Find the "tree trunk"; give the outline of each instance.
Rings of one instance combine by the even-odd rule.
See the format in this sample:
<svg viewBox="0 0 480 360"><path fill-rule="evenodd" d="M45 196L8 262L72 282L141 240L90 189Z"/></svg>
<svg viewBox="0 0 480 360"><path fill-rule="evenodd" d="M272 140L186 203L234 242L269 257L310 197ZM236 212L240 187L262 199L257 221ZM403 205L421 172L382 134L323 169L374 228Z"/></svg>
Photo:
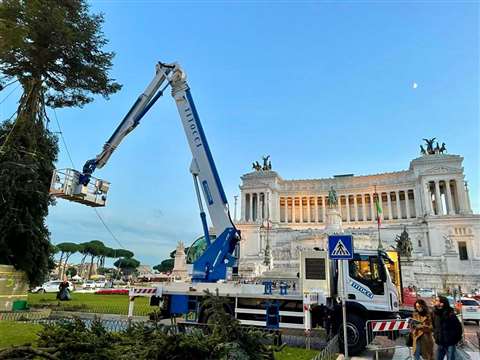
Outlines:
<svg viewBox="0 0 480 360"><path fill-rule="evenodd" d="M62 261L64 254L63 250L61 253L61 255L59 261L58 267L58 271L57 273L60 280L61 280L61 273L62 265Z"/></svg>
<svg viewBox="0 0 480 360"><path fill-rule="evenodd" d="M84 266L83 268L87 255L88 257L88 254L84 254L84 255L81 261L80 268L80 276L84 277L85 271Z"/></svg>
<svg viewBox="0 0 480 360"><path fill-rule="evenodd" d="M61 276L63 277L66 272L66 268L68 264L68 260L73 253L70 253L66 255L66 257L64 261L64 265L62 269Z"/></svg>
<svg viewBox="0 0 480 360"><path fill-rule="evenodd" d="M88 279L91 279L93 264L95 256L93 255L92 254L91 261L88 273Z"/></svg>

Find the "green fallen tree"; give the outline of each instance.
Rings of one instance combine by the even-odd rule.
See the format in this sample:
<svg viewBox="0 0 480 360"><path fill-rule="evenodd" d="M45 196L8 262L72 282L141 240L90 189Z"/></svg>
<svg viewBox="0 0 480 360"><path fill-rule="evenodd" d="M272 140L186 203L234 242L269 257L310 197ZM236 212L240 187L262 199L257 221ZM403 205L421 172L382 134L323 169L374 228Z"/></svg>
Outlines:
<svg viewBox="0 0 480 360"><path fill-rule="evenodd" d="M134 325L127 330L117 333L107 331L100 321L96 320L88 327L81 320L48 325L40 332L37 344L33 347L25 346L20 349L10 348L0 351L0 359L27 358L29 356L48 359L111 360L128 360L132 359L143 360L151 359L174 360L184 359L195 360L274 360L274 352L282 349L272 345L273 340L272 336L261 330L241 326L239 322L227 309L227 303L217 296L207 293L203 304L208 310L208 325L201 329L195 329L186 333L177 332L175 328L155 323L142 324ZM2 357L6 353L9 357Z"/></svg>

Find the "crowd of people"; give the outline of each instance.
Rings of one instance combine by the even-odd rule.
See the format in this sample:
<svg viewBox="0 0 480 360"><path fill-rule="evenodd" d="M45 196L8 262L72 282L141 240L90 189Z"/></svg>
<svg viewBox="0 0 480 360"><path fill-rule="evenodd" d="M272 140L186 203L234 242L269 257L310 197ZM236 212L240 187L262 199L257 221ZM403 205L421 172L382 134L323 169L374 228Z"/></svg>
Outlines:
<svg viewBox="0 0 480 360"><path fill-rule="evenodd" d="M411 333L413 352L415 360L434 360L434 341L437 346L435 360L443 360L446 356L448 360L456 360L456 347L462 338L463 331L462 326L456 315L455 310L451 307L447 298L443 296L436 296L432 312L424 300L418 299L415 303L415 308L411 323L412 332Z"/></svg>

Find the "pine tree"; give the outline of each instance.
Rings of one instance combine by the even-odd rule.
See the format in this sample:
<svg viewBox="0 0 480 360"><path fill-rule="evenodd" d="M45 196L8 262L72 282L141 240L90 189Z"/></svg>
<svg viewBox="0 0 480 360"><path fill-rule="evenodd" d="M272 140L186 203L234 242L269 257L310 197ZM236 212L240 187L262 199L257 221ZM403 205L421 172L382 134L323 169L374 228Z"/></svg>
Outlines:
<svg viewBox="0 0 480 360"><path fill-rule="evenodd" d="M40 284L48 273L52 251L45 219L48 214L48 206L53 204L48 192L51 178L58 152L57 139L46 127L47 117L46 108L82 106L94 100L91 95L101 95L105 97L119 90L121 86L108 76L114 53L101 50L108 43L101 30L103 15L90 14L88 6L84 0L2 0L0 4L0 89L17 80L21 85L22 93L14 121L6 121L0 124L0 263L12 265L27 272L31 285Z"/></svg>

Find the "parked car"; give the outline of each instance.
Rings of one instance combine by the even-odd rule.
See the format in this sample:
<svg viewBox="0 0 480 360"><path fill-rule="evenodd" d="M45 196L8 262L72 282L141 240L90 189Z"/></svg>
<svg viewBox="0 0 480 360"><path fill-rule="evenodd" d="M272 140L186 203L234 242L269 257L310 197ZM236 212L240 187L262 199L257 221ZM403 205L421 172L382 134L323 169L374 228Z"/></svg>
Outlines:
<svg viewBox="0 0 480 360"><path fill-rule="evenodd" d="M475 321L478 326L480 323L480 303L476 300L472 298L461 298L461 300L456 302L456 308L462 315L463 321Z"/></svg>
<svg viewBox="0 0 480 360"><path fill-rule="evenodd" d="M83 285L82 284L83 289L95 289L96 287L96 282L93 280L88 280L86 281L85 281Z"/></svg>
<svg viewBox="0 0 480 360"><path fill-rule="evenodd" d="M431 298L437 295L433 289L417 289L417 291L416 293L418 297L425 298Z"/></svg>
<svg viewBox="0 0 480 360"><path fill-rule="evenodd" d="M96 288L105 288L107 283L107 281L103 280L98 280L94 283L96 284Z"/></svg>
<svg viewBox="0 0 480 360"><path fill-rule="evenodd" d="M31 292L36 293L54 293L59 291L59 286L62 281L58 280L53 280L45 283L32 289ZM72 282L69 281L69 290L72 291L74 290L74 286Z"/></svg>

